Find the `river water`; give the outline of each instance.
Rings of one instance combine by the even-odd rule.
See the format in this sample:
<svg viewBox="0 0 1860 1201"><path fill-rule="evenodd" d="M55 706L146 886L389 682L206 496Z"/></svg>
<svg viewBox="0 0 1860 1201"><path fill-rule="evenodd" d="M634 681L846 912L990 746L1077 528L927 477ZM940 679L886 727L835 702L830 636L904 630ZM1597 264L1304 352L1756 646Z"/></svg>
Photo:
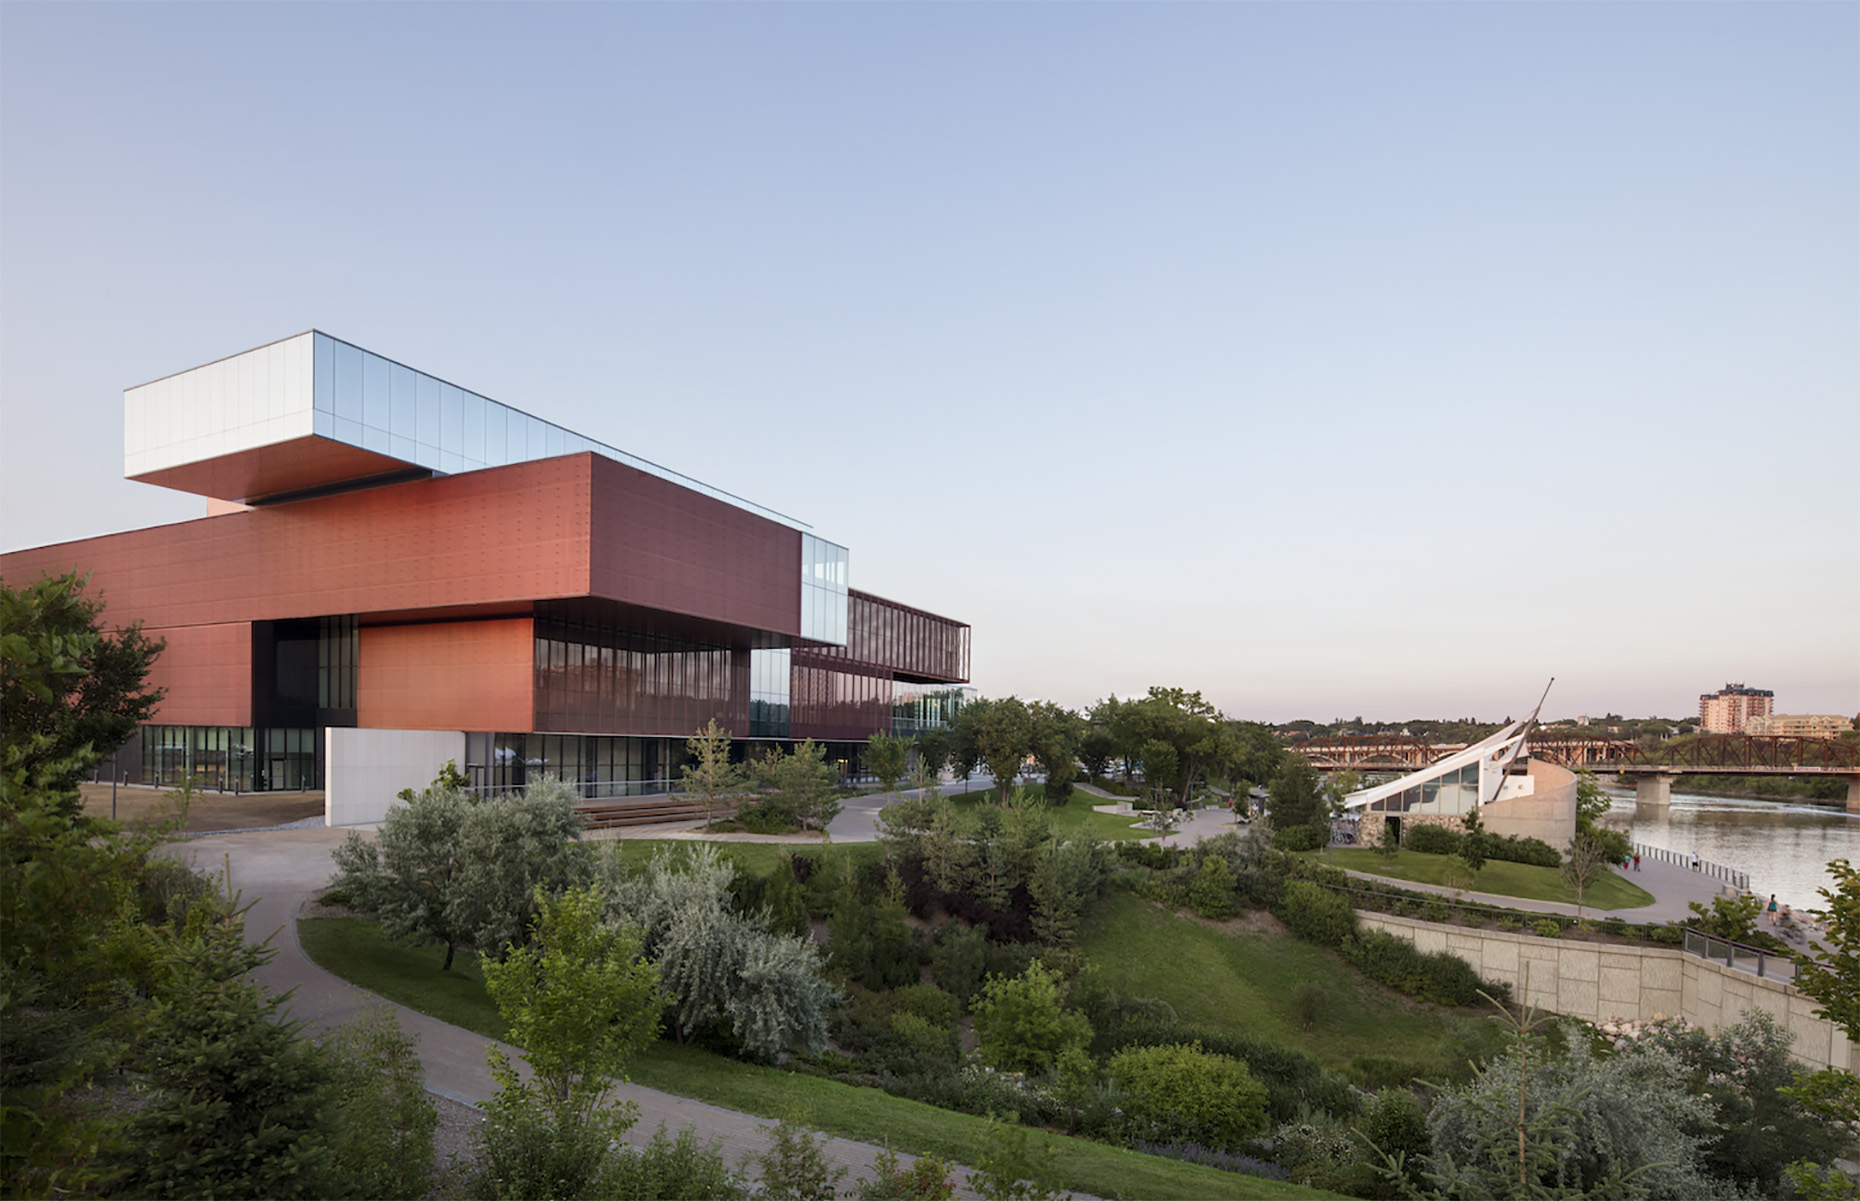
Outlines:
<svg viewBox="0 0 1860 1201"><path fill-rule="evenodd" d="M1825 866L1831 860L1845 858L1860 868L1860 814L1847 814L1842 807L1689 795L1674 791L1670 808L1636 807L1632 790L1606 788L1614 803L1606 823L1627 830L1634 841L1714 862L1749 873L1751 890L1766 898L1773 892L1781 903L1797 908L1818 908L1824 904L1817 890L1833 885Z"/></svg>

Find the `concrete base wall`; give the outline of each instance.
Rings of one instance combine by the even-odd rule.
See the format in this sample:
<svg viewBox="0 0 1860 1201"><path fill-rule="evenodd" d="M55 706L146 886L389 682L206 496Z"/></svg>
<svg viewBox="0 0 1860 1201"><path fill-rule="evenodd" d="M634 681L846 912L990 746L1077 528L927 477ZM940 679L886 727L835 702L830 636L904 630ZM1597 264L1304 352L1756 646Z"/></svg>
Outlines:
<svg viewBox="0 0 1860 1201"><path fill-rule="evenodd" d="M463 766L465 758L465 736L456 731L331 728L326 729L325 822L332 827L380 823L403 788L422 789L431 783L447 759Z"/></svg>
<svg viewBox="0 0 1860 1201"><path fill-rule="evenodd" d="M1817 1003L1788 984L1728 968L1673 949L1575 942L1433 924L1391 914L1358 912L1360 924L1408 939L1424 952L1450 952L1468 963L1481 978L1510 985L1515 999L1544 1010L1597 1022L1613 1017L1645 1020L1661 1012L1715 1030L1735 1025L1750 1008L1772 1013L1781 1027L1797 1035L1792 1050L1797 1059L1815 1068L1832 1067L1860 1073L1860 1051L1833 1022L1813 1016Z"/></svg>
<svg viewBox="0 0 1860 1201"><path fill-rule="evenodd" d="M1483 826L1494 835L1537 838L1561 852L1574 839L1576 824L1576 776L1562 767L1532 759L1528 770L1534 786L1530 794L1493 802L1482 807L1480 813Z"/></svg>

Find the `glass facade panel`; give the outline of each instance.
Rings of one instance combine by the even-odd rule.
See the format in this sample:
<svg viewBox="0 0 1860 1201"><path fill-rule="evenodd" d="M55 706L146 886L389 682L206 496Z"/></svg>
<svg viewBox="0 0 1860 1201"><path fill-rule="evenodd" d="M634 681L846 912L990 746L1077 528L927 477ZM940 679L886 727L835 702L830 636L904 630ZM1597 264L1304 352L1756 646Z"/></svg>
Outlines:
<svg viewBox="0 0 1860 1201"><path fill-rule="evenodd" d="M191 775L197 787L213 791L231 792L315 790L322 786L319 742L314 729L176 726L144 726L141 731L141 782L155 787L174 788Z"/></svg>
<svg viewBox="0 0 1860 1201"><path fill-rule="evenodd" d="M399 456L422 467L450 473L589 450L790 527L805 530L804 523L673 471L321 333L314 334L312 390L317 408L353 424L336 423L325 436ZM830 599L811 601L814 626L822 640L836 642L844 640L843 604L835 606L829 596L846 590L846 549L823 541L818 571L803 571ZM138 411L135 441L138 445L160 435L148 425L162 419L173 405L155 404ZM149 386L197 387L196 373L185 373ZM405 455L396 451L393 436L409 440Z"/></svg>
<svg viewBox="0 0 1860 1201"><path fill-rule="evenodd" d="M397 436L411 441L415 439L417 420L417 397L418 389L416 373L407 367L397 364L390 364L390 391L391 397L390 432Z"/></svg>
<svg viewBox="0 0 1860 1201"><path fill-rule="evenodd" d="M535 624L535 712L539 730L673 735L687 737L713 719L729 730L745 730L748 725L751 651L666 635L538 614Z"/></svg>
<svg viewBox="0 0 1860 1201"><path fill-rule="evenodd" d="M543 775L553 775L574 787L584 799L663 794L674 785L683 750L682 739L598 735L493 733L467 733L465 774L473 787L493 791L514 790Z"/></svg>
<svg viewBox="0 0 1860 1201"><path fill-rule="evenodd" d="M945 682L957 682L969 679L970 626L932 615L861 593L850 593L848 600L848 628L844 647L810 647L798 652L806 661L850 667L859 666Z"/></svg>
<svg viewBox="0 0 1860 1201"><path fill-rule="evenodd" d="M790 736L790 720L792 652L784 648L750 651L751 668L749 730L749 737L786 738Z"/></svg>
<svg viewBox="0 0 1860 1201"><path fill-rule="evenodd" d="M842 645L846 644L848 631L849 555L847 549L808 533L802 533L801 635L811 640Z"/></svg>

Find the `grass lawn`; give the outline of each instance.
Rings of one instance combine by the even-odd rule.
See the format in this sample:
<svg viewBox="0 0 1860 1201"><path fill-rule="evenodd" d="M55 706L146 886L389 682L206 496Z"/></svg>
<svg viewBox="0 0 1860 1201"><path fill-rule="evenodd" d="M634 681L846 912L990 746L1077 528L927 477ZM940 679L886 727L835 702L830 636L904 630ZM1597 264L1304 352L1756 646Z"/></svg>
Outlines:
<svg viewBox="0 0 1860 1201"><path fill-rule="evenodd" d="M1367 979L1331 952L1290 937L1219 928L1167 912L1129 893L1112 893L1099 908L1080 946L1089 962L1098 967L1111 987L1128 995L1166 1000L1185 1024L1237 1034L1251 1034L1305 1049L1331 1068L1345 1068L1361 1056L1411 1060L1431 1075L1445 1070L1462 1039L1484 1034L1484 1026L1469 1031L1466 1024L1484 1022L1481 1013L1445 1008L1408 998ZM1295 1011L1294 990L1306 980L1320 985L1325 999L1309 1033Z"/></svg>
<svg viewBox="0 0 1860 1201"><path fill-rule="evenodd" d="M1066 840L1086 831L1105 841L1135 840L1159 837L1158 831L1135 828L1136 817L1094 812L1092 805L1111 803L1075 789L1066 805L1046 808L1054 835ZM995 803L995 791L991 790L960 794L951 798L959 809L971 809ZM1044 798L1044 785L1022 786L1026 794Z"/></svg>
<svg viewBox="0 0 1860 1201"><path fill-rule="evenodd" d="M1471 891L1538 900L1575 904L1575 893L1558 869L1489 859L1476 875ZM1443 885L1451 856L1402 851L1386 862L1375 848L1342 848L1335 851L1336 867L1417 883ZM1619 875L1609 871L1585 891L1584 907L1597 910L1619 910L1650 906L1656 898ZM1306 852L1305 857L1328 863L1327 852Z"/></svg>
<svg viewBox="0 0 1860 1201"><path fill-rule="evenodd" d="M959 1162L970 1162L987 1128L984 1120L839 1082L744 1063L693 1048L658 1041L629 1066L635 1084L772 1119L788 1118L828 1133L913 1154L935 1154ZM437 971L444 952L431 948L407 948L385 941L374 922L356 918L313 918L297 922L298 940L311 960L353 984L486 1037L505 1038L505 1027L485 991L475 954L459 951L450 974ZM1329 1193L1149 1156L1037 1130L1034 1139L1055 1149L1060 1182L1069 1189L1102 1197L1209 1199L1335 1197Z"/></svg>

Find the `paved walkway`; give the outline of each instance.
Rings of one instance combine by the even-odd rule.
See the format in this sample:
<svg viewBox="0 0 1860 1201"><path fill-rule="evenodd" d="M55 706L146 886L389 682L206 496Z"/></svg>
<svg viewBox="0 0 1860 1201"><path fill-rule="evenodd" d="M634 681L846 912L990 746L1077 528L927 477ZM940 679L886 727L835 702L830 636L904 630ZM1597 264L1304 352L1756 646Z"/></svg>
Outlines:
<svg viewBox="0 0 1860 1201"><path fill-rule="evenodd" d="M326 886L333 868L329 853L347 837L347 830L303 829L229 834L190 842L179 849L199 870L229 870L233 886L251 906L246 916L247 937L255 942L272 935L279 954L255 974L262 985L278 993L293 989L291 1015L321 1025L341 1023L369 1004L386 1004L406 1032L416 1036L429 1091L474 1106L495 1094L485 1054L492 1041L355 988L310 962L297 942L293 918L304 899ZM638 1104L641 1116L627 1138L642 1145L662 1123L673 1132L692 1125L703 1142L721 1140L724 1157L734 1167L744 1156L767 1148L772 1122L636 1085L618 1086L611 1096ZM828 1156L851 1171L844 1184L870 1173L879 1148L835 1137L824 1141ZM520 1051L506 1047L513 1060L520 1062ZM954 1178L966 1182L966 1171L958 1169ZM903 1163L913 1162L913 1156L899 1155Z"/></svg>
<svg viewBox="0 0 1860 1201"><path fill-rule="evenodd" d="M311 963L297 942L293 917L304 900L327 885L333 868L329 855L349 831L313 828L235 832L191 841L179 849L198 869L229 871L232 884L251 906L246 919L247 936L256 941L272 935L278 956L256 974L260 983L277 992L293 990L292 1014L315 1024L340 1024L369 1004L387 1004L405 1031L416 1036L430 1091L472 1106L489 1099L495 1091L485 1056L490 1040L359 990ZM703 1141L721 1140L726 1159L733 1164L769 1145L769 1121L635 1085L622 1085L613 1096L639 1104L640 1118L628 1138L642 1144L662 1122L673 1131L692 1125ZM1634 922L1660 922L1689 917L1688 901L1708 902L1722 891L1716 881L1682 867L1645 861L1641 871L1623 873L1657 898L1652 906L1614 913ZM903 794L870 794L848 800L828 829L832 839L841 842L873 841L877 835L876 813ZM623 828L616 837L705 841L766 841L820 844L820 836L699 835L694 824ZM1205 809L1191 812L1161 843L1182 848L1219 833L1244 829L1225 809ZM829 1139L825 1145L833 1160L851 1169L848 1181L870 1173L878 1148L844 1139ZM1534 911L1575 915L1574 905L1466 892L1466 900ZM1094 806L1099 812L1124 813L1137 820L1130 803L1081 785L1085 795L1110 802ZM1451 889L1396 880L1400 886L1451 895ZM968 790L992 787L987 777L975 777ZM944 794L963 789L944 785Z"/></svg>

